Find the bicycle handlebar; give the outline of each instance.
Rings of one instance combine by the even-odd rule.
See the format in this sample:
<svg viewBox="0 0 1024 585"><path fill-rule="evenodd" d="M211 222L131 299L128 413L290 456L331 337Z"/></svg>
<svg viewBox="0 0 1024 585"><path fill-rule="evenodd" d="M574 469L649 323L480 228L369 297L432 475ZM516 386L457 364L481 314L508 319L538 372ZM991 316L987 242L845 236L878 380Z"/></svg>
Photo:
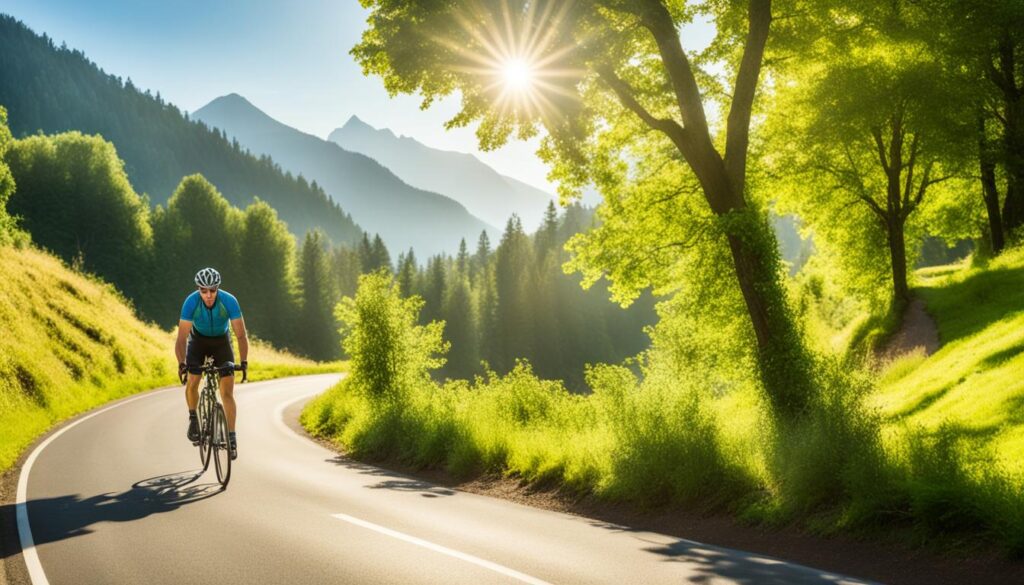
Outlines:
<svg viewBox="0 0 1024 585"><path fill-rule="evenodd" d="M226 372L232 374L239 371L243 373L241 383L247 382L247 368L243 368L240 364L236 364L229 362L222 366L217 366L210 364L204 365L200 367L200 374ZM187 374L190 373L186 368L186 372L179 376L180 383L185 384L187 380Z"/></svg>

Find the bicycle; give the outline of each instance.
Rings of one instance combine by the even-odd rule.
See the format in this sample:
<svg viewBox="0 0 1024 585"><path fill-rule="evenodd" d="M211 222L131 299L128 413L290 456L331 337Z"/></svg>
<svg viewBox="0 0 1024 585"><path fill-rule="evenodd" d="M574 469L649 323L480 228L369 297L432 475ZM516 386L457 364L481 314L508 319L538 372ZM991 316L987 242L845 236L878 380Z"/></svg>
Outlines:
<svg viewBox="0 0 1024 585"><path fill-rule="evenodd" d="M225 489L230 479L232 458L230 452L229 438L226 417L223 407L217 399L217 392L221 373L232 374L237 371L243 371L242 383L247 382L247 371L230 362L220 367L214 365L212 359L208 357L204 362L201 371L204 381L196 411L200 434L199 441L193 444L199 447L200 458L203 465L201 474L208 469L211 457L214 461L218 481Z"/></svg>

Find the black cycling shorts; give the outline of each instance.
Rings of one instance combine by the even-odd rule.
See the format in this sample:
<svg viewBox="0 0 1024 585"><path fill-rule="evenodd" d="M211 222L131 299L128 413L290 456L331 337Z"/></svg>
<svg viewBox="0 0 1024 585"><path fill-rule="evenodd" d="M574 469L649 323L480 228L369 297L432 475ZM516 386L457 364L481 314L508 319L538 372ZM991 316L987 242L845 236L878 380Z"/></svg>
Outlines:
<svg viewBox="0 0 1024 585"><path fill-rule="evenodd" d="M201 368L207 356L212 356L215 366L221 367L230 362L235 362L229 334L225 334L221 336L209 337L200 335L192 331L189 336L187 343L186 356L186 364L190 373L195 374L201 373ZM230 371L221 372L221 378L233 375Z"/></svg>

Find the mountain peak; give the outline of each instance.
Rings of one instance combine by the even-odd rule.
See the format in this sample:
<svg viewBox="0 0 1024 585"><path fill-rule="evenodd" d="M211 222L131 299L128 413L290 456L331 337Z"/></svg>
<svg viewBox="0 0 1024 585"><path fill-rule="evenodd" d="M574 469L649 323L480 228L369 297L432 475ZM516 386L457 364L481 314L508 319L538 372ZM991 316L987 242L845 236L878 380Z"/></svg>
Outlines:
<svg viewBox="0 0 1024 585"><path fill-rule="evenodd" d="M363 136L377 134L384 135L393 138L394 134L390 129L386 128L379 129L374 127L353 114L343 126L333 131L330 136L341 136L345 135L352 136ZM330 137L329 140L334 140Z"/></svg>

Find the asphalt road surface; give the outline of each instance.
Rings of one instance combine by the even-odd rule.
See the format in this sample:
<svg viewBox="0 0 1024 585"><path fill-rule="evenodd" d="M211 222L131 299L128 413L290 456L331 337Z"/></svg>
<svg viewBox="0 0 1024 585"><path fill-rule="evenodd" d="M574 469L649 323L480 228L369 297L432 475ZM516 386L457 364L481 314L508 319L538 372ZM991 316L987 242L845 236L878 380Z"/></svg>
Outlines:
<svg viewBox="0 0 1024 585"><path fill-rule="evenodd" d="M212 466L201 477L198 451L185 439L186 421L182 388L165 389L130 399L78 419L42 442L28 458L19 478L19 532L33 584L130 583L288 583L467 583L857 583L861 581L781 561L444 488L375 467L350 462L299 434L295 420L304 400L336 383L338 375L319 375L237 386L239 453L228 489L221 491Z"/></svg>

